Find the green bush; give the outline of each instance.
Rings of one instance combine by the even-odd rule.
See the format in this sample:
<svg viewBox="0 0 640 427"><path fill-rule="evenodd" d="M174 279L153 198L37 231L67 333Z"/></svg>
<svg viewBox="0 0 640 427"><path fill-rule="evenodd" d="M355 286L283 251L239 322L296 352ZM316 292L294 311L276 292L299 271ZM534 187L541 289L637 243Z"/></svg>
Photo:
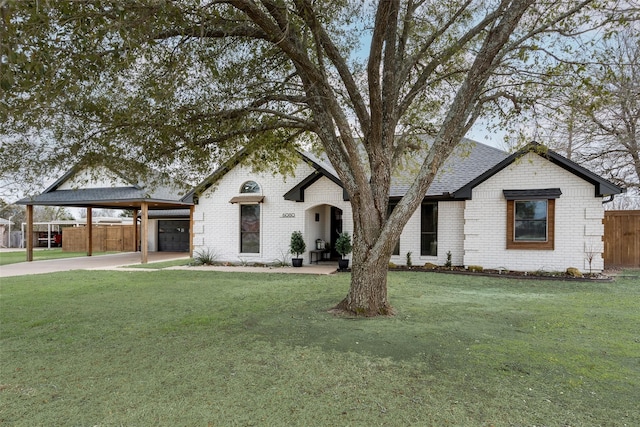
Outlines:
<svg viewBox="0 0 640 427"><path fill-rule="evenodd" d="M193 258L194 260L194 264L198 266L205 265L214 265L217 261L218 255L215 251L210 248L206 248L200 250L195 253Z"/></svg>
<svg viewBox="0 0 640 427"><path fill-rule="evenodd" d="M348 232L342 232L339 236L336 242L336 251L343 257L351 253L352 249L351 238Z"/></svg>
<svg viewBox="0 0 640 427"><path fill-rule="evenodd" d="M294 231L291 236L290 247L291 254L295 254L296 258L299 258L299 255L305 252L306 248L306 244L302 235L301 231Z"/></svg>

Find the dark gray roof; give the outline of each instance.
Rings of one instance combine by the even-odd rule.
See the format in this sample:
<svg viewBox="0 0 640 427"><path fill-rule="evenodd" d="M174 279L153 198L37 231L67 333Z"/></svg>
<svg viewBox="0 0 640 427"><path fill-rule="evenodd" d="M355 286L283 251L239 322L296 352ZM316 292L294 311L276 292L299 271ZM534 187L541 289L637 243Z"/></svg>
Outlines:
<svg viewBox="0 0 640 427"><path fill-rule="evenodd" d="M596 197L623 193L624 190L596 174L535 142L512 154L484 144L464 138L438 172L425 197L436 199L470 199L473 188L500 171L527 153L532 152L541 156L590 183L594 184ZM418 169L426 156L426 152L411 152L403 161L402 168L392 179L390 191L390 198L401 198L408 190ZM314 165L316 171L302 181L285 195L287 199L300 201L304 200L304 189L309 186L318 179L318 174L323 174L341 185L337 175L327 159L308 153L302 153ZM423 137L423 146L429 147L430 143L427 137Z"/></svg>
<svg viewBox="0 0 640 427"><path fill-rule="evenodd" d="M508 153L493 147L474 141L464 139L444 163L426 194L427 197L446 197L474 179L479 175L490 169L508 157ZM412 178L415 174L410 173L403 176L393 176L391 186L390 197L400 197L404 195L412 183ZM425 154L412 156L409 164L406 168L419 167L424 159Z"/></svg>
<svg viewBox="0 0 640 427"><path fill-rule="evenodd" d="M465 139L448 158L434 180L425 197L441 199L469 199L473 188L506 167L524 154L533 152L544 157L570 172L595 185L595 196L621 194L624 190L599 176L539 144L533 143L511 155L503 151L478 142ZM142 202L147 202L150 209L182 209L193 204L197 197L247 156L247 150L241 150L226 162L215 172L183 197L177 185L169 185L146 188L138 183L123 187L58 190L64 181L74 175L71 170L40 195L20 200L16 204L117 208L126 209L139 207ZM341 186L341 182L335 170L326 157L307 152L300 153L301 157L315 169L313 173L306 177L283 196L288 200L303 201L305 189L324 176ZM410 187L412 181L426 154L426 150L421 154L412 151L403 160L400 170L392 179L389 197L396 198L402 197ZM180 212L166 213L176 216L188 216L188 210ZM424 146L428 146L430 141L423 137ZM344 196L347 201L349 197L345 192Z"/></svg>
<svg viewBox="0 0 640 427"><path fill-rule="evenodd" d="M548 160L571 173L594 185L595 192L594 197L610 196L623 193L627 191L572 161L536 142L532 142L523 148L508 156L503 160L485 172L477 176L467 184L459 188L454 194L455 198L464 199L470 199L473 188L507 167L521 157L528 153L534 153Z"/></svg>
<svg viewBox="0 0 640 427"><path fill-rule="evenodd" d="M508 157L508 153L481 143L464 139L454 152L447 160L439 172L427 193L427 197L447 198L457 190ZM422 163L427 151L423 152L412 152L403 159L402 169L391 180L390 197L395 198L403 197L413 182L413 177ZM301 155L313 164L315 169L319 172L341 185L336 172L326 156L317 156L311 153L306 152ZM303 190L317 180L317 176L309 176L285 195L286 199L301 201L303 197ZM427 137L422 137L426 147L430 142Z"/></svg>
<svg viewBox="0 0 640 427"><path fill-rule="evenodd" d="M116 207L120 208L137 207L143 202L150 202L150 208L157 208L151 205L161 205L167 207L166 205L177 206L188 205L188 203L180 202L175 191L171 194L170 190L164 188L159 191L150 192L141 188L131 186L129 187L91 188L85 189L55 190L35 196L22 199L15 203L26 205L40 205L63 206L85 207L89 206L96 207L111 208Z"/></svg>
<svg viewBox="0 0 640 427"><path fill-rule="evenodd" d="M180 201L180 197L186 190L176 183L152 185L148 186L137 182L132 182L121 174L113 172L130 185L98 188L58 189L82 169L78 164L68 171L40 195L24 198L15 203L26 205L42 205L84 207L131 209L140 207L142 202L148 203L149 209L172 208L191 205L191 203Z"/></svg>

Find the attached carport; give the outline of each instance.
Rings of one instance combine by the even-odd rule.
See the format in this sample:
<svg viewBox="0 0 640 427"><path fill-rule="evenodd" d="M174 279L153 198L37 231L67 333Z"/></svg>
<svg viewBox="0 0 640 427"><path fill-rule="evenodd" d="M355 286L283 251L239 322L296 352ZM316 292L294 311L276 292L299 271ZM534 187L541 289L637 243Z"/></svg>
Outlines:
<svg viewBox="0 0 640 427"><path fill-rule="evenodd" d="M92 208L132 210L134 219L140 216L140 230L141 236L136 235L138 228L134 227L136 234L135 242L140 241L141 257L141 263L146 264L148 260L149 221L150 211L175 210L173 209L188 210L189 214L189 224L192 224L194 207L193 203L183 201L177 198L177 191L165 188L157 189L153 192L136 185L123 187L60 189L64 182L62 178L40 195L20 200L17 204L26 205L27 235L32 236L34 229L33 206L48 206L85 208L87 225L92 223ZM91 231L92 227L87 227L87 256L92 256L93 237ZM27 239L26 250L27 261L33 261L33 244L32 239ZM193 234L192 227L189 227L189 254L193 256ZM132 252L138 251L136 247L131 247Z"/></svg>

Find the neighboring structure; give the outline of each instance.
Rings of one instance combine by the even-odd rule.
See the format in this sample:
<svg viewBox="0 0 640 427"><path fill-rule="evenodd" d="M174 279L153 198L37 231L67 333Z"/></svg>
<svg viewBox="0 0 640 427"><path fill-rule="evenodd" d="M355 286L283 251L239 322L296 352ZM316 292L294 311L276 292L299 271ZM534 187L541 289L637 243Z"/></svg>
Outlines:
<svg viewBox="0 0 640 427"><path fill-rule="evenodd" d="M403 265L410 251L414 266L428 262L443 265L450 254L452 264L514 270L563 271L570 266L585 271L603 270L603 198L622 193L622 189L586 169L535 143L511 155L483 144L465 140L442 167L419 208L406 224L391 262ZM141 241L142 262L146 262L146 251L208 251L220 261L235 263L270 263L287 260L291 232L301 230L306 243L305 263L336 257L335 242L340 232L354 232L349 196L328 160L303 152L291 178L269 173L256 173L242 162L249 154L241 151L183 197L176 186L150 190L108 170L74 168L39 196L17 202L28 206L45 205L130 209L141 212ZM420 159L413 153L403 160L402 169L407 174L394 177L390 193L390 210L410 187L413 170L420 166Z"/></svg>
<svg viewBox="0 0 640 427"><path fill-rule="evenodd" d="M603 197L620 194L623 190L588 170L537 144L533 144L512 155L482 144L466 141L457 153L450 157L429 190L421 206L405 226L392 262L404 265L407 253L411 251L414 266L426 263L445 264L449 252L454 265L469 265L516 270L564 271L568 267L576 267L583 271L599 271L603 269ZM352 213L348 198L335 171L328 162L308 153L302 153L294 178L285 179L281 176L268 173L254 173L240 162L245 154L241 153L208 178L182 200L194 202L193 231L194 250L209 250L221 261L269 263L286 258L291 232L301 230L307 243L306 264L326 255L319 249L324 241L333 248L338 234L343 231L352 232ZM409 187L409 178L395 177L390 196L391 208ZM418 164L407 158L406 171Z"/></svg>
<svg viewBox="0 0 640 427"><path fill-rule="evenodd" d="M13 223L12 221L2 218L0 218L0 248L4 248L9 246L10 240L10 230ZM5 239L5 235L7 236Z"/></svg>

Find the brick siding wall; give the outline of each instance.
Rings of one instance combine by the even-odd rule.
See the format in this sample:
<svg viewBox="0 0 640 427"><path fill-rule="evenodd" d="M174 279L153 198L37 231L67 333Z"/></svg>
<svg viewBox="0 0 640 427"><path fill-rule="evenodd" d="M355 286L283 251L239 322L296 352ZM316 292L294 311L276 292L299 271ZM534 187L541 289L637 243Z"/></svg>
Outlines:
<svg viewBox="0 0 640 427"><path fill-rule="evenodd" d="M594 185L587 182L536 154L529 153L474 189L472 195L472 200L466 202L464 214L464 265L480 265L486 268L504 268L523 271L563 271L570 267L575 267L584 272L590 271L586 252L596 252L591 266L594 271L601 271L604 267L602 256L603 248L602 237L604 230L602 223L604 211L600 198L595 197ZM555 250L506 250L506 201L502 193L503 189L538 189L559 187L562 192L555 205Z"/></svg>
<svg viewBox="0 0 640 427"><path fill-rule="evenodd" d="M223 176L216 184L201 195L194 214L194 252L204 249L208 249L215 253L219 261L235 263L244 262L272 263L285 257L291 258L288 254L291 232L300 230L305 238L307 250L302 256L305 263L309 263L309 251L315 249L315 241L320 238L328 241L330 236L330 204L343 210L343 230L352 234L351 206L348 201L343 201L342 189L331 181L323 177L306 190L304 203L289 201L284 199L283 195L314 170L304 162L296 168L295 176L283 180L282 176L268 173L253 173L250 168L238 166ZM249 179L258 183L265 198L260 210L260 253L254 254L240 253L240 205L229 203L230 199L240 194L241 185ZM320 221L314 221L318 212Z"/></svg>

